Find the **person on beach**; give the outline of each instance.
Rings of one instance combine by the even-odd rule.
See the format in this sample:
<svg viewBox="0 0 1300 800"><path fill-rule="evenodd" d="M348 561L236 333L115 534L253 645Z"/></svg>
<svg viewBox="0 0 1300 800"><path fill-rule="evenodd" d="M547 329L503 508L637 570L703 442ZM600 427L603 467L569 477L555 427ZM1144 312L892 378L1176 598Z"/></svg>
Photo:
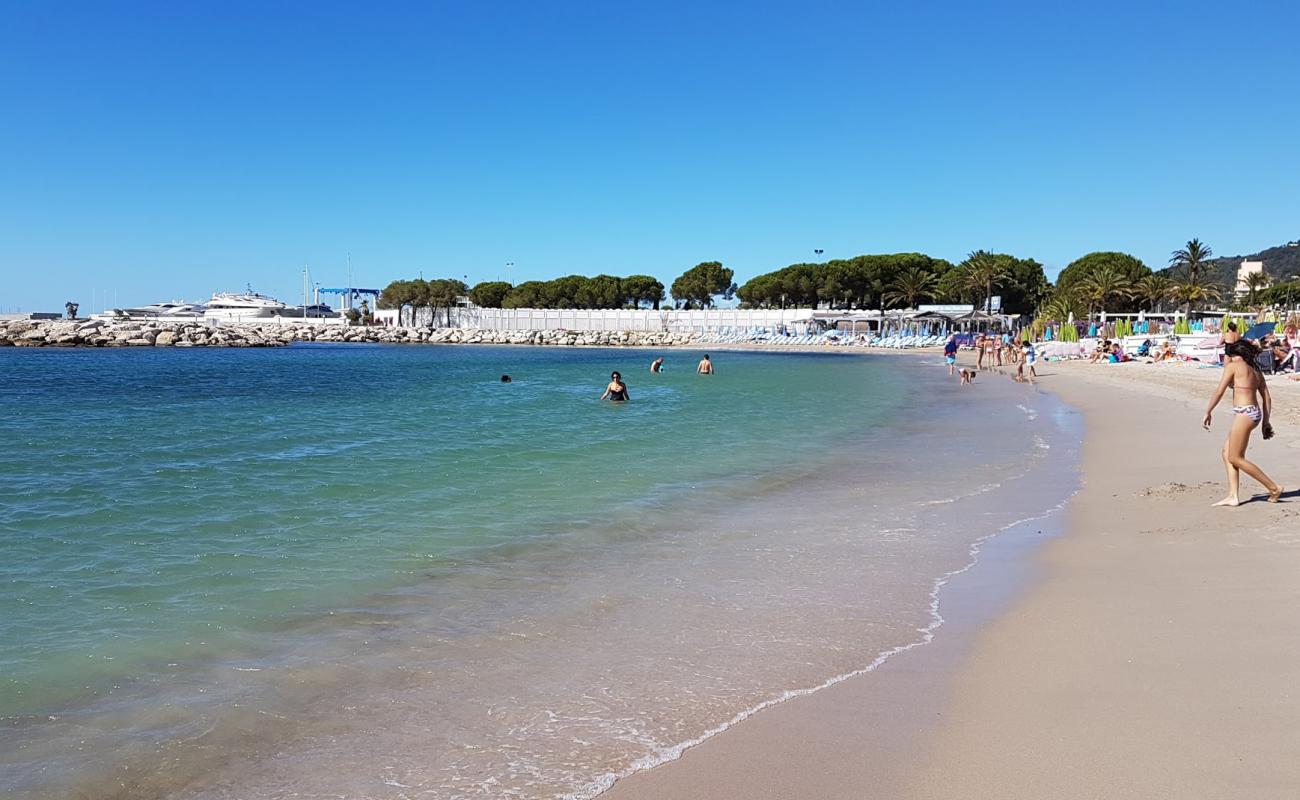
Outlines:
<svg viewBox="0 0 1300 800"><path fill-rule="evenodd" d="M1089 363L1095 363L1104 359L1108 360L1110 353L1110 346L1111 344L1109 340L1099 340L1093 353L1089 360Z"/></svg>
<svg viewBox="0 0 1300 800"><path fill-rule="evenodd" d="M944 346L943 352L950 376L955 375L955 366L958 347L956 340L956 334L950 334Z"/></svg>
<svg viewBox="0 0 1300 800"><path fill-rule="evenodd" d="M973 380L977 372L968 368L962 368L960 371L960 385L973 385Z"/></svg>
<svg viewBox="0 0 1300 800"><path fill-rule="evenodd" d="M664 360L664 357L659 357L654 360L650 366L650 371L656 374L662 372Z"/></svg>
<svg viewBox="0 0 1300 800"><path fill-rule="evenodd" d="M697 367L697 374L708 375L714 374L714 368L708 354L705 354Z"/></svg>
<svg viewBox="0 0 1300 800"><path fill-rule="evenodd" d="M981 333L975 340L976 358L977 362L976 367L979 371L984 369L985 340L987 338Z"/></svg>
<svg viewBox="0 0 1300 800"><path fill-rule="evenodd" d="M1264 376L1256 364L1257 347L1249 342L1238 340L1227 345L1225 349L1226 360L1221 381L1212 395L1202 425L1208 431L1211 426L1213 411L1229 388L1233 391L1232 421L1222 452L1222 457L1227 473L1229 494L1213 506L1236 506L1240 504L1239 491L1240 475L1242 471L1263 485L1268 491L1268 502L1278 502L1283 492L1283 487L1272 480L1257 466L1245 457L1250 435L1257 426L1262 426L1263 439L1272 439L1273 431L1270 421L1271 399Z"/></svg>
<svg viewBox="0 0 1300 800"><path fill-rule="evenodd" d="M1031 342L1025 341L1022 346L1022 360L1018 367L1016 378L1017 382L1026 380L1025 371L1025 367L1028 366L1029 372L1028 380L1032 380L1038 377L1035 368L1037 358L1035 348Z"/></svg>
<svg viewBox="0 0 1300 800"><path fill-rule="evenodd" d="M624 402L630 399L626 385L622 380L619 372L615 371L611 373L611 380L600 399L603 400L608 399L613 402Z"/></svg>
<svg viewBox="0 0 1300 800"><path fill-rule="evenodd" d="M1240 340L1241 336L1234 320L1228 323L1225 330L1222 334L1221 340L1224 345L1231 344Z"/></svg>

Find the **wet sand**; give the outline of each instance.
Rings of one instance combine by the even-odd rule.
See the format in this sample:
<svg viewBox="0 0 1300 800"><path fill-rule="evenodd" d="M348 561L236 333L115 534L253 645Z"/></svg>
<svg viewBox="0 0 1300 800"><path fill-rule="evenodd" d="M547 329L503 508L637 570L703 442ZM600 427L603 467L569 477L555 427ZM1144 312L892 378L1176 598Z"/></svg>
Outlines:
<svg viewBox="0 0 1300 800"><path fill-rule="evenodd" d="M620 781L604 798L1087 798L1110 797L1281 798L1300 794L1300 495L1291 489L1279 505L1266 504L1260 487L1243 477L1243 495L1257 498L1235 509L1209 507L1225 493L1219 453L1230 412L1221 404L1211 433L1200 430L1200 417L1219 372L1190 365L1039 364L1041 383L1024 391L1054 390L1085 415L1084 488L1068 505L1067 533L1023 557L1025 540L993 543L978 566L944 589L940 611L948 621L932 644L894 657L877 671L770 709L686 752L681 759ZM1300 382L1272 379L1278 437L1266 443L1255 435L1249 455L1284 486L1300 487ZM979 382L1006 378L986 371Z"/></svg>

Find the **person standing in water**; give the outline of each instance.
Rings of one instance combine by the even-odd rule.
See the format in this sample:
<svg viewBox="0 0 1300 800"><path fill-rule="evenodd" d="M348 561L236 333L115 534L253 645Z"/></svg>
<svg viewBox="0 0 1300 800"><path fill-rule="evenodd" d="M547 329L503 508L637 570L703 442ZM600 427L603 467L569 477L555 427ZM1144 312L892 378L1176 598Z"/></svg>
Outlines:
<svg viewBox="0 0 1300 800"><path fill-rule="evenodd" d="M949 375L952 376L955 374L955 366L958 347L956 340L956 334L950 334L944 346L944 356L948 367Z"/></svg>
<svg viewBox="0 0 1300 800"><path fill-rule="evenodd" d="M650 367L650 371L655 374L662 372L663 365L664 361L664 357L657 357L652 363Z"/></svg>
<svg viewBox="0 0 1300 800"><path fill-rule="evenodd" d="M615 371L611 373L611 379L600 399L603 400L608 399L613 402L624 402L630 399L626 385L622 380L619 372Z"/></svg>
<svg viewBox="0 0 1300 800"><path fill-rule="evenodd" d="M714 368L708 354L705 354L697 367L697 374L710 375L714 374Z"/></svg>
<svg viewBox="0 0 1300 800"><path fill-rule="evenodd" d="M1268 489L1268 502L1278 503L1284 488L1272 480L1257 466L1245 457L1250 435L1257 426L1262 426L1263 439L1272 439L1273 431L1270 421L1271 411L1271 398L1264 376L1256 364L1257 347L1248 341L1240 340L1227 344L1222 379L1212 395L1202 425L1208 431L1211 425L1213 411L1229 388L1233 391L1232 422L1221 454L1228 477L1228 495L1213 506L1236 506L1240 504L1239 492L1240 474L1243 471Z"/></svg>

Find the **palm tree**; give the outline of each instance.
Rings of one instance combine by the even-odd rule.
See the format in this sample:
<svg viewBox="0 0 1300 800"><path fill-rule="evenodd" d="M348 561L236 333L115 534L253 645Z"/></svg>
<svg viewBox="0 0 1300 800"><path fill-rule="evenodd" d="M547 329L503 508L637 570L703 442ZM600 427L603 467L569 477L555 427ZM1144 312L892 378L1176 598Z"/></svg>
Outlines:
<svg viewBox="0 0 1300 800"><path fill-rule="evenodd" d="M1216 285L1196 281L1186 280L1177 282L1174 287L1173 296L1186 306L1186 310L1189 315L1195 306L1202 303L1217 302L1221 296L1220 290Z"/></svg>
<svg viewBox="0 0 1300 800"><path fill-rule="evenodd" d="M1184 248L1174 251L1170 260L1171 266L1184 270L1187 281L1194 284L1198 282L1199 273L1213 255L1213 251L1208 246L1201 243L1198 239L1194 238L1188 242Z"/></svg>
<svg viewBox="0 0 1300 800"><path fill-rule="evenodd" d="M1246 276L1245 281L1247 292L1247 306L1252 307L1256 305L1257 297L1261 290L1268 287L1271 283L1270 277L1266 274L1262 272L1252 272Z"/></svg>
<svg viewBox="0 0 1300 800"><path fill-rule="evenodd" d="M1083 277L1076 286L1081 296L1087 303L1090 316L1094 308L1104 312L1109 301L1127 298L1132 294L1127 276L1112 266L1107 265L1098 268Z"/></svg>
<svg viewBox="0 0 1300 800"><path fill-rule="evenodd" d="M982 292L986 305L986 312L992 313L992 299L995 288L1005 283L1010 277L1005 260L985 250L971 252L959 266L962 271L962 281L965 286L977 293Z"/></svg>
<svg viewBox="0 0 1300 800"><path fill-rule="evenodd" d="M1054 292L1051 296L1039 309L1038 316L1043 319L1065 324L1076 311L1077 301L1073 293L1067 290Z"/></svg>
<svg viewBox="0 0 1300 800"><path fill-rule="evenodd" d="M1149 310L1156 311L1167 300L1172 296L1174 289L1174 281L1163 275L1153 273L1142 278L1133 286L1133 295L1136 299L1145 304Z"/></svg>
<svg viewBox="0 0 1300 800"><path fill-rule="evenodd" d="M898 275L884 294L885 301L892 304L903 300L908 308L915 308L919 298L931 296L937 283L937 277L932 273L919 267L910 267Z"/></svg>

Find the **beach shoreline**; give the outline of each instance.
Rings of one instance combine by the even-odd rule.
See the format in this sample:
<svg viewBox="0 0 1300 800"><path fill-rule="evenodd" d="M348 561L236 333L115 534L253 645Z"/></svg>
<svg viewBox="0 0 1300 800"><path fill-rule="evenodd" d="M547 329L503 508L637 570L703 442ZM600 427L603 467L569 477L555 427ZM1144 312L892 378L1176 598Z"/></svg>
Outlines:
<svg viewBox="0 0 1300 800"><path fill-rule="evenodd" d="M55 475L78 485L120 474L115 442L130 434L142 470L164 465L177 428L201 412L212 424L186 442L202 464L174 468L166 507L174 512L174 529L134 525L166 554L182 548L243 559L289 543L311 541L308 570L365 582L322 594L314 587L265 610L218 571L211 579L220 608L198 596L169 608L220 623L234 635L206 634L195 652L184 630L105 652L86 620L103 602L67 618L35 608L61 641L108 656L103 679L56 681L48 669L13 671L14 708L24 712L0 767L20 797L274 797L284 790L399 798L412 786L447 795L557 797L671 749L785 691L815 686L914 640L928 623L932 581L967 563L970 540L1014 520L997 510L1016 492L1037 486L1045 508L1073 490L1042 466L1059 435L1047 397L1029 427L1014 383L991 387L975 403L1000 440L995 450L975 454L959 420L926 421L966 395L928 360L850 360L780 352L716 354L721 379L693 375L697 355L682 354L664 376L631 378L632 404L599 404L591 379L615 368L649 370L649 350L299 347L283 351L22 352L9 354L17 376L36 374L73 356L102 394L66 397L36 380L16 379L10 393L53 411L26 435L31 447L61 461L72 439L50 420L97 418L100 437L75 452L90 477ZM325 519L314 483L342 484L356 519L379 520L399 497L413 509L464 506L496 527L469 519L482 544L455 537L461 524L430 525L424 514L391 517L354 541ZM931 504L928 483L937 462L977 469L992 456L1010 466L1001 489L961 493L957 504ZM231 543L224 523L194 529L191 506L274 511L292 527ZM471 408L516 434L483 448L446 409ZM103 479L103 495L156 505L149 477L119 485ZM457 463L455 483L413 470L407 432L420 435L415 461ZM350 419L393 419L397 408L410 421L391 431L367 428L367 446L358 447ZM12 464L13 482L39 496L51 488L35 464ZM662 447L664 431L693 420L692 427L720 434ZM394 554L371 562L359 554L378 540ZM165 663L150 656L174 641L187 648ZM261 420L256 426L217 424L223 413ZM160 375L177 387L164 404L155 399ZM259 619L253 627L217 613L227 608ZM507 765L491 759L508 749L528 756ZM252 708L276 721L246 729ZM905 406L891 400L919 387L924 395ZM541 451L558 453L561 467L546 470ZM139 586L98 570L108 586ZM454 393L475 386L478 407ZM44 522L94 534L95 526ZM113 718L88 735L104 708ZM539 452L520 458L520 437ZM284 574L303 572L285 557ZM271 573L272 587L293 581ZM156 706L176 710L159 721Z"/></svg>
<svg viewBox="0 0 1300 800"><path fill-rule="evenodd" d="M1294 607L1293 577L1300 564L1294 492L1277 506L1252 501L1237 509L1209 509L1223 490L1217 451L1227 412L1221 407L1212 437L1199 431L1199 417L1219 372L1190 365L1099 365L1061 362L1040 365L1039 390L1051 391L1085 416L1087 429L1082 460L1084 487L1067 505L1067 533L1027 552L1011 550L1011 563L981 564L944 589L940 610L949 621L929 646L898 655L875 672L767 710L687 752L678 760L618 782L605 798L860 797L864 786L883 797L1273 797L1300 787L1300 744L1287 724L1297 718L1296 683L1300 626L1286 609ZM1279 436L1265 445L1256 435L1251 454L1285 486L1297 483L1286 457L1300 447L1291 386L1277 392ZM998 583L1002 575L1019 582L1003 609L986 601ZM986 371L976 380L1006 379L997 371Z"/></svg>

